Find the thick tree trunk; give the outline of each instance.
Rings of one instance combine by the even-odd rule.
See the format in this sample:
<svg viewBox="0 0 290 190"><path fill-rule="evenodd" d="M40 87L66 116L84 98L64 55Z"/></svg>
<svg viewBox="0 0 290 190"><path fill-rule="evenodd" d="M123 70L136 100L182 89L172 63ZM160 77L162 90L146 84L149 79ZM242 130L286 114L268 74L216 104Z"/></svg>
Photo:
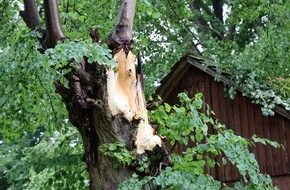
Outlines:
<svg viewBox="0 0 290 190"><path fill-rule="evenodd" d="M116 167L117 160L111 157L105 155L98 149L101 144L123 142L129 151L136 149L138 157L147 156L151 162L150 170L156 174L160 167L160 163L171 163L170 159L160 137L154 133L154 129L149 125L140 73L136 73L135 64L135 56L131 51L133 47L132 32L134 15L135 13L136 0L122 0L114 32L107 42L109 46L113 51L113 56L117 63L117 68L115 73L113 69L107 69L102 65L98 63L89 64L85 58L69 73L64 76L69 82L67 89L59 80L55 81L56 92L60 94L66 106L68 113L70 122L79 130L83 141L85 151L84 160L88 167L87 169L90 175L90 190L112 190L117 189L121 182L129 178L137 169L132 166L124 166L120 165ZM44 44L44 48L50 48L55 46L56 42L65 38L60 25L57 4L57 0L44 0L45 15L46 21L46 36ZM94 42L98 41L97 31L91 30L90 34Z"/></svg>
<svg viewBox="0 0 290 190"><path fill-rule="evenodd" d="M133 48L132 45L133 45L132 36L133 23L135 14L136 0L122 0L120 5L118 14L117 19L116 25L112 36L113 40L118 43L124 47L129 46L127 47ZM117 48L119 47L114 47Z"/></svg>
<svg viewBox="0 0 290 190"><path fill-rule="evenodd" d="M122 142L126 143L127 149L133 150L134 146L134 134L137 130L138 124L134 121L130 123L120 114L113 117L108 106L106 76L107 71L103 66L96 64L88 64L83 60L81 71L75 71L67 76L69 82L69 89L65 88L59 81L55 81L56 90L62 97L69 113L69 118L73 125L77 127L81 134L84 145L85 151L84 159L87 164L90 177L90 189L95 190L108 189L106 190L116 189L121 182L131 176L132 170L127 167L120 166L117 168L114 167L117 160L116 160L104 155L99 150L99 145L106 143ZM89 77L89 82L80 80L84 74Z"/></svg>
<svg viewBox="0 0 290 190"><path fill-rule="evenodd" d="M116 25L113 33L107 42L112 51L117 64L117 73L112 69L105 69L102 65L96 64L88 64L85 58L79 66L80 69L76 69L70 74L65 77L70 81L68 90L58 81L55 82L56 90L62 97L67 107L69 113L70 121L79 129L84 143L85 153L85 161L88 166L88 171L90 174L90 190L110 190L117 189L120 183L129 178L136 170L136 168L127 166L120 166L116 168L116 160L105 155L99 151L99 146L106 143L124 142L128 150L132 150L137 149L137 153L147 156L152 163L150 167L151 171L158 172L160 162L167 163L171 163L160 137L154 134L154 130L149 124L140 74L136 73L135 64L135 56L131 51L133 47L132 32L136 1L123 0L120 7ZM97 32L91 30L91 38L98 39L95 35Z"/></svg>

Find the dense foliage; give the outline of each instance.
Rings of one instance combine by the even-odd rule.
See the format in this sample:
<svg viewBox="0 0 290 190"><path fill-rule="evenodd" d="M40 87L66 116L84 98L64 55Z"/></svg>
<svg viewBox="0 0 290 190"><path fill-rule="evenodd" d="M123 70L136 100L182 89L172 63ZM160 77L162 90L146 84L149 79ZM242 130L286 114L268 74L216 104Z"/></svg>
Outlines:
<svg viewBox="0 0 290 190"><path fill-rule="evenodd" d="M78 188L85 189L88 185L88 175L85 171L86 167L82 159L83 152L81 139L69 122L65 108L58 95L54 94L53 79L62 77L49 66L61 67L71 58L78 60L84 55L108 64L113 64L105 47L92 45L88 32L89 27L98 28L102 40L109 35L114 25L117 11L118 1L95 0L91 1L59 1L61 22L65 34L76 42L64 43L54 50L50 50L44 55L40 55L38 51L39 45L36 38L39 34L28 30L18 13L22 6L22 1L0 0L0 33L0 105L1 109L0 116L0 189L40 189L53 188L57 189ZM290 2L285 0L272 1L264 0L246 2L241 0L222 1L223 15L218 14L209 0L201 1L139 0L137 7L134 28L135 46L141 48L144 57L145 89L147 96L151 94L162 77L166 75L172 65L184 54L202 52L206 63L215 66L220 73L225 72L231 74L235 83L229 91L232 96L236 88L242 88L245 95L255 98L257 103L262 104L264 113L272 115L274 106L280 105L289 110L290 98L289 43L290 33L289 24ZM156 111L152 118L160 124L159 132L171 140L186 144L189 139L199 142L198 146L187 150L185 157L173 156L177 164L172 168L167 168L157 177L147 177L140 181L136 176L123 184L123 188L152 181L156 185L164 187L170 186L179 189L180 185L190 188L206 184L217 188L225 186L202 172L201 167L216 165L204 156L206 152L215 155L219 151L227 155L225 159L235 164L236 160L226 153L236 154L237 149L244 150L244 155L239 159L246 159L244 165L238 166L241 176L251 174L249 188L255 188L263 184L271 188L271 183L268 176L260 174L253 156L246 149L254 139L248 140L235 136L232 131L225 130L224 126L211 119L210 115L197 111L202 102L199 96L193 103L183 95L184 107L172 107L167 104ZM118 155L126 165L135 154L122 151ZM220 135L208 136L206 127L208 123L212 124ZM42 19L43 17L43 8L40 0L37 1ZM119 144L106 148L120 150L123 146ZM181 116L185 113L193 117L188 120ZM184 134L179 135L179 126L183 126ZM190 170L185 170L185 166L196 166ZM197 133L193 136L189 134L193 129ZM193 181L184 181L189 175ZM217 146L217 142L224 143L225 146ZM233 142L229 148L225 142ZM246 184L237 184L237 189ZM192 153L197 155L193 161ZM98 49L99 53L89 50ZM206 143L200 142L206 139Z"/></svg>
<svg viewBox="0 0 290 190"><path fill-rule="evenodd" d="M33 35L28 32L17 37L20 39L9 47L3 49L0 58L3 65L0 70L1 74L1 94L0 149L0 153L1 157L0 162L0 189L44 189L52 186L58 189L64 189L71 185L77 189L79 186L88 187L89 182L85 163L82 161L83 151L82 143L78 133L71 125L68 121L66 111L59 97L54 93L53 84L52 82L57 75L50 67L43 64L46 59L45 55L38 56L38 46L34 39Z"/></svg>
<svg viewBox="0 0 290 190"><path fill-rule="evenodd" d="M124 182L119 188L125 190L131 189L138 190L144 185L148 183L166 189L231 189L227 185L215 180L204 168L212 168L221 164L231 163L237 167L239 174L243 177L243 181L235 183L234 189L274 189L270 176L260 173L259 166L253 153L250 153L248 148L256 142L260 142L264 144L268 143L276 148L281 146L274 142L254 136L250 139L246 139L239 136L235 135L233 131L226 129L224 125L220 124L217 120L212 119L213 112L208 108L203 112L202 109L206 106L202 99L202 94L196 94L194 98L190 99L185 93L180 93L179 97L181 105L177 105L171 106L165 103L156 110L151 112L151 116L152 122L156 122L159 124L158 133L166 137L174 147L177 141L180 144L188 145L189 141L195 142L195 146L187 148L183 155L172 154L174 165L173 167L168 167L160 172L160 175L152 176L146 176L140 180L135 173L132 178ZM114 148L107 148L107 155L115 157L121 162L125 161L127 157L112 153L117 149ZM217 157L223 161L222 163L217 162ZM124 152L123 155L134 155ZM115 147L113 143L107 146ZM136 158L132 156L132 160Z"/></svg>
<svg viewBox="0 0 290 190"><path fill-rule="evenodd" d="M255 102L263 106L263 113L266 115L274 115L273 110L277 104L290 110L290 93L289 89L290 85L289 80L290 76L289 65L289 52L290 44L289 40L290 34L289 18L290 2L285 0L277 1L272 1L264 0L243 2L239 0L229 1L215 1L223 4L221 9L215 8L211 1L172 1L166 0L164 1L144 1L145 8L147 16L139 20L147 27L141 30L136 30L142 32L137 36L152 36L146 40L142 40L143 44L146 48L146 55L150 58L149 62L145 66L148 82L147 89L152 89L152 84L156 84L156 76L158 81L166 74L171 65L177 61L182 54L189 53L193 53L197 54L196 47L202 52L204 61L208 65L215 66L219 73L227 73L231 75L234 86L228 90L232 98L236 88L241 88L244 94L255 99ZM156 18L156 14L163 16Z"/></svg>

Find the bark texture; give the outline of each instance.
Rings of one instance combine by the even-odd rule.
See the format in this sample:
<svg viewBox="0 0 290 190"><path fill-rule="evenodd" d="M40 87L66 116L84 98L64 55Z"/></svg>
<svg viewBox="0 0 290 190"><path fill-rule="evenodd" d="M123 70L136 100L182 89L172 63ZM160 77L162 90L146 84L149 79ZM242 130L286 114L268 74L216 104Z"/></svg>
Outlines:
<svg viewBox="0 0 290 190"><path fill-rule="evenodd" d="M73 125L77 127L81 134L85 150L85 155L84 157L88 167L88 171L90 175L90 190L113 190L118 188L119 184L130 177L137 170L134 165L125 167L121 166L115 169L114 165L118 161L105 155L99 151L99 146L104 143L113 143L117 141L125 143L128 150L132 150L135 149L135 143L138 127L140 120L134 119L130 122L121 114L113 116L108 104L106 84L107 79L106 70L102 65L94 64L87 64L84 59L83 63L86 66L81 68L82 72L76 71L66 76L70 82L69 84L69 88L67 88L57 80L55 83L57 93L61 95L66 105L69 114L69 118ZM152 163L150 171L155 174L157 173L161 162L168 163L167 159L164 159L167 155L166 149L157 147L152 151L147 151L142 156L148 156ZM81 80L81 78L86 78L87 80L89 75L89 81ZM82 75L86 75L86 77L80 76Z"/></svg>
<svg viewBox="0 0 290 190"><path fill-rule="evenodd" d="M66 105L69 114L69 118L73 125L77 127L81 134L85 150L85 161L88 166L88 171L90 175L90 190L116 190L121 183L135 173L138 166L138 159L146 155L151 162L150 171L153 175L159 172L161 162L165 165L171 162L166 150L159 137L154 134L154 130L148 123L147 113L140 73L136 73L134 61L135 57L131 51L133 47L132 32L136 1L123 0L121 4L115 28L113 34L107 42L109 46L113 51L114 58L117 62L117 70L116 74L112 69L107 69L98 63L88 64L85 58L83 60L74 71L66 75L69 82L69 88L67 88L57 80L55 83L57 93L61 95ZM125 143L128 150L133 150L137 147L141 147L139 153L137 160L129 166L115 168L116 159L106 156L99 150L99 146L105 143L114 143L121 142ZM97 30L90 29L90 35L95 43L98 41ZM137 136L142 137L137 141L142 143L136 143ZM151 139L159 139L159 144ZM140 133L140 128L144 128L142 131L146 133ZM151 142L150 147L147 142ZM150 137L145 140L144 137ZM142 175L149 175L144 173ZM146 132L149 132L147 136Z"/></svg>
<svg viewBox="0 0 290 190"><path fill-rule="evenodd" d="M27 26L29 28L33 30L40 24L40 18L37 7L35 0L24 0L24 11L21 11L20 14Z"/></svg>
<svg viewBox="0 0 290 190"><path fill-rule="evenodd" d="M138 121L129 122L121 115L117 115L113 117L109 108L107 99L106 80L107 77L106 70L103 66L96 63L94 64L87 64L85 58L80 65L82 70L76 70L66 76L69 81L69 88L64 87L59 81L55 81L56 90L62 97L66 105L69 114L69 118L73 125L77 127L81 134L85 150L85 161L88 166L88 171L90 175L90 189L94 190L105 189L116 189L121 182L131 176L132 172L129 168L122 167L114 168L116 160L102 154L99 150L99 145L106 143L113 143L117 141L126 143L126 148L130 150L134 149L134 140L138 125Z"/></svg>
<svg viewBox="0 0 290 190"><path fill-rule="evenodd" d="M142 86L140 73L136 73L134 62L135 58L131 51L133 47L132 32L134 15L135 13L136 0L122 0L114 32L107 42L112 51L118 64L117 73L111 72L113 76L113 85L109 85L109 80L110 70L97 62L89 64L85 58L64 77L68 80L68 87L66 87L58 80L55 81L56 93L60 94L68 112L70 122L79 130L83 141L85 153L84 157L90 177L90 190L112 190L117 189L119 185L133 174L138 166L138 159L130 165L125 167L120 165L116 167L117 160L111 157L105 155L99 150L99 146L105 143L123 142L129 151L136 149L137 146L142 147L142 151L139 152L138 158L147 156L151 162L150 171L154 175L159 172L161 161L163 166L172 162L166 150L159 137L154 133L154 129L148 123L144 94ZM46 29L44 37L40 41L44 49L56 47L57 41L66 39L61 28L57 4L57 0L44 0L45 19ZM39 23L39 17L35 0L25 0L24 20L29 28L34 29ZM145 139L142 137L155 137L151 139L158 139L159 143L152 141L152 146L146 146L149 144L136 143L137 136L141 136L140 141L151 142L150 139ZM95 43L99 43L98 31L94 29L89 29L90 35ZM126 109L120 111L118 106L114 109L116 102L124 104ZM144 128L143 132L149 131L149 135L140 133L142 127ZM117 98L115 99L110 99L114 93ZM124 99L118 99L122 94ZM129 111L129 116L124 112ZM113 90L110 95L109 90ZM122 82L118 81L120 78ZM144 173L142 175L148 175Z"/></svg>
<svg viewBox="0 0 290 190"><path fill-rule="evenodd" d="M46 29L46 33L45 44L46 48L53 48L57 43L57 41L65 39L65 36L62 31L60 22L58 9L57 0L45 0L43 1L44 5L45 15Z"/></svg>
<svg viewBox="0 0 290 190"><path fill-rule="evenodd" d="M134 48L133 47L132 33L134 17L135 13L136 4L136 0L122 0L120 5L115 28L112 37L114 42L118 45L123 47L124 49L126 46L130 49ZM117 47L112 47L115 48L120 48L115 45Z"/></svg>
<svg viewBox="0 0 290 190"><path fill-rule="evenodd" d="M29 29L36 30L42 34L42 37L38 38L39 41L42 47L43 48L39 50L42 54L46 49L55 47L57 43L57 41L64 40L65 36L62 31L60 22L58 9L57 0L43 0L43 1L45 16L46 29L45 30L40 28L40 18L35 0L24 0L24 11L20 11L20 14Z"/></svg>

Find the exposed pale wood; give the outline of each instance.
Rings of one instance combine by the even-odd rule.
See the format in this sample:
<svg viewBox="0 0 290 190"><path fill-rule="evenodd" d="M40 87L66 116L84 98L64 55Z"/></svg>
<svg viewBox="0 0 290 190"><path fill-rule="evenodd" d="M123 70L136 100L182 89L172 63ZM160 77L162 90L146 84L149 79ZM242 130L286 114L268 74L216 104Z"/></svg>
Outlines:
<svg viewBox="0 0 290 190"><path fill-rule="evenodd" d="M134 62L136 57L130 50L127 56L125 52L122 48L114 57L117 63L117 70L115 73L113 68L108 70L107 86L108 96L108 103L113 116L119 114L123 114L126 119L130 122L134 119L140 121L136 138L137 153L141 154L145 152L145 150L152 150L157 145L161 146L161 138L153 133L156 133L151 126L148 121L148 116L145 99L140 78L136 77L135 65Z"/></svg>
<svg viewBox="0 0 290 190"><path fill-rule="evenodd" d="M109 99L108 97L110 109L113 115L124 114L124 116L128 121L132 121L132 120L136 113L136 103L135 103L137 92L136 86L137 82L136 77L134 61L136 56L130 52L127 57L123 49L116 53L114 57L117 63L117 72L114 71L112 67L108 72L107 86Z"/></svg>

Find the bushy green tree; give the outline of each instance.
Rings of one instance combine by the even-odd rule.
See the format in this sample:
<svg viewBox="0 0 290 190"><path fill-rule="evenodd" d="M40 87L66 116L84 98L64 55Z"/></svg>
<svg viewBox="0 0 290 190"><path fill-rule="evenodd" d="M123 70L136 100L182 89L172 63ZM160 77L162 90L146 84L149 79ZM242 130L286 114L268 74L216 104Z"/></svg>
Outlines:
<svg viewBox="0 0 290 190"><path fill-rule="evenodd" d="M38 53L42 46L37 42L41 35L38 30L30 31L20 16L19 11L23 6L23 1L14 1L0 0L1 27L0 44L0 135L1 141L0 180L2 189L66 189L70 188L83 189L88 188L88 175L85 170L85 165L82 161L83 150L81 138L68 122L68 116L59 96L54 93L53 80L58 77L65 83L62 73L55 72L55 68L64 66L72 58L77 60L84 55L91 56L92 61L110 60L105 47L96 47L99 51L89 55L90 48L95 47L89 40L88 28L98 28L101 39L105 39L113 30L118 1L59 1L60 18L63 30L67 37L76 41L61 44L55 49L43 55ZM257 103L262 104L264 114L273 114L272 109L278 104L289 110L289 83L289 24L290 2L285 0L275 1L258 0L245 2L241 0L227 1L216 0L208 1L197 0L191 1L184 0L176 1L164 0L158 1L138 0L134 27L135 45L141 49L146 63L144 67L145 89L148 97L152 92L162 77L166 75L172 65L185 53L202 54L206 64L216 66L218 72L229 72L235 85L230 88L230 94L234 96L234 89L238 86L242 88L245 95L255 98ZM237 166L247 169L240 169L240 175L251 175L249 188L256 188L263 184L270 188L271 184L269 177L259 173L258 167L247 148L251 141L237 137L233 133L214 121L206 114L194 111L188 114L197 114L194 121L185 120L179 114L191 111L190 105L195 102L194 109L202 102L197 98L193 103L183 96L184 105L180 107L162 106L155 111L154 120L159 122L159 133L174 141L186 143L189 139L199 141L205 138L207 143L202 143L187 151L185 157L173 156L176 166L166 169L157 177L146 177L141 181L135 176L123 184L121 188L141 186L149 181L164 188L197 188L204 183L217 188L226 186L202 172L201 168L205 165L215 164L204 158L204 153L214 151L235 153L237 148L244 150L245 156L241 158L251 162L253 167L247 165ZM199 125L183 125L192 128L184 130L186 134L180 136L176 135L180 122L199 122ZM211 123L221 136L207 136L204 123ZM131 155L134 159L134 153L129 153L124 150L119 156L127 163ZM216 142L233 141L233 147L216 147ZM40 16L44 17L43 5L37 0ZM188 171L184 170L186 165L198 167ZM199 135L192 137L188 134L193 130ZM237 163L236 161L228 157L228 162ZM241 188L246 184L237 184L236 188ZM175 179L176 184L171 183L169 179ZM178 121L166 126L171 120ZM72 51L72 57L65 52ZM181 181L190 177L191 181ZM118 144L118 150L123 146Z"/></svg>

